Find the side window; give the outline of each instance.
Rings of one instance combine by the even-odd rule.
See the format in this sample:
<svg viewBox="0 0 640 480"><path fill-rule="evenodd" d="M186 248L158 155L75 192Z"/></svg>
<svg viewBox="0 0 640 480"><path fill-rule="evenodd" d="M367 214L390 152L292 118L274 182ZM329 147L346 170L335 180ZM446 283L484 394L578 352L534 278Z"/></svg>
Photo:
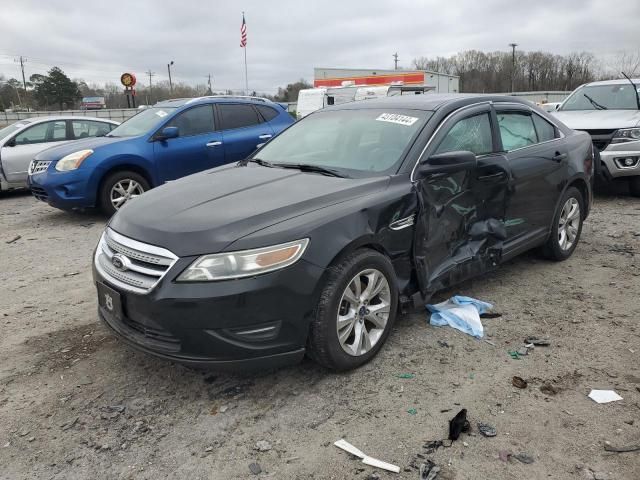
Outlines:
<svg viewBox="0 0 640 480"><path fill-rule="evenodd" d="M260 121L255 111L251 105L245 104L217 104L217 106L221 118L221 129L224 130L246 127L260 123Z"/></svg>
<svg viewBox="0 0 640 480"><path fill-rule="evenodd" d="M214 125L213 110L211 105L200 105L185 111L176 116L167 126L174 126L179 128L179 136L182 137L197 135L214 131Z"/></svg>
<svg viewBox="0 0 640 480"><path fill-rule="evenodd" d="M37 143L43 143L46 141L47 131L51 122L45 122L36 125L25 130L19 134L15 138L15 145L25 145Z"/></svg>
<svg viewBox="0 0 640 480"><path fill-rule="evenodd" d="M535 128L533 122L532 115L515 112L497 112L498 123L504 149L507 151L525 147L537 143L537 137Z"/></svg>
<svg viewBox="0 0 640 480"><path fill-rule="evenodd" d="M55 122L50 122L50 126L52 123L52 127L48 134L47 141L59 141L67 139L66 128L66 121L57 121Z"/></svg>
<svg viewBox="0 0 640 480"><path fill-rule="evenodd" d="M266 106L261 105L257 105L256 107L259 111L263 118L267 121L269 121L274 118L278 116L278 112L273 108Z"/></svg>
<svg viewBox="0 0 640 480"><path fill-rule="evenodd" d="M61 121L45 122L34 126L22 132L15 137L15 141L16 145L24 145L48 142L66 140L66 121L62 120Z"/></svg>
<svg viewBox="0 0 640 480"><path fill-rule="evenodd" d="M532 114L532 116L539 142L543 142L552 140L556 138L556 130L554 126L546 120L540 116L536 114Z"/></svg>
<svg viewBox="0 0 640 480"><path fill-rule="evenodd" d="M79 139L83 138L92 137L100 135L104 135L110 131L110 124L93 121L83 120L72 120L72 129L75 139Z"/></svg>
<svg viewBox="0 0 640 480"><path fill-rule="evenodd" d="M438 147L435 153L442 153L461 150L466 151L470 151L478 155L490 153L493 151L491 127L488 113L484 113L460 120L450 129Z"/></svg>

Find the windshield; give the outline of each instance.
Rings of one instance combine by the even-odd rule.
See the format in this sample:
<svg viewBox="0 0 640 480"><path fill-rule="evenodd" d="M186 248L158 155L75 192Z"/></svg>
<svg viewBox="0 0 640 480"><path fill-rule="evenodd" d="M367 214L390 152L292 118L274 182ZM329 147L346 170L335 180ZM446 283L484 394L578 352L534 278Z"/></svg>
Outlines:
<svg viewBox="0 0 640 480"><path fill-rule="evenodd" d="M399 161L422 127L432 114L432 112L417 110L375 109L356 109L352 110L322 111L311 114L276 137L255 154L255 157L275 165L308 165L336 170L347 176L367 176L373 174L388 174L397 171Z"/></svg>
<svg viewBox="0 0 640 480"><path fill-rule="evenodd" d="M124 122L109 133L106 137L129 137L142 135L149 132L154 129L174 111L176 107L152 107L141 111L134 116Z"/></svg>
<svg viewBox="0 0 640 480"><path fill-rule="evenodd" d="M594 110L637 110L636 89L640 89L640 84L633 86L629 83L619 83L615 84L586 86L577 89L564 103L559 111Z"/></svg>
<svg viewBox="0 0 640 480"><path fill-rule="evenodd" d="M28 124L30 123L25 121L20 121L18 122L10 125L1 129L0 130L0 139L2 139L12 134Z"/></svg>

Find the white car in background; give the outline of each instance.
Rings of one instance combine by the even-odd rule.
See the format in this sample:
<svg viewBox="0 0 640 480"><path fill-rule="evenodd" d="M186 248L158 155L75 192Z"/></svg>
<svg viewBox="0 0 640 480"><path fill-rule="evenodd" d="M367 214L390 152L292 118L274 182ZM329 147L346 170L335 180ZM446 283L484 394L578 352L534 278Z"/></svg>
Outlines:
<svg viewBox="0 0 640 480"><path fill-rule="evenodd" d="M51 147L75 140L91 137L106 135L120 123L111 120L91 117L65 116L56 116L54 117L36 117L18 121L0 130L0 191L27 187L28 170L32 159L40 152Z"/></svg>
<svg viewBox="0 0 640 480"><path fill-rule="evenodd" d="M622 79L588 83L577 88L552 114L572 129L585 131L591 135L594 147L599 153L601 161L596 163L596 170L603 179L610 181L622 179L628 181L631 194L640 198L640 79Z"/></svg>

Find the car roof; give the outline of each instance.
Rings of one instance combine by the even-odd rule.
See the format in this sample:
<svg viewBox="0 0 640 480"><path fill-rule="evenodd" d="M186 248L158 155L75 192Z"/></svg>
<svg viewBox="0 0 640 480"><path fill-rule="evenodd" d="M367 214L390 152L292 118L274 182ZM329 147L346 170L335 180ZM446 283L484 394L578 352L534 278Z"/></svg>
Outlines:
<svg viewBox="0 0 640 480"><path fill-rule="evenodd" d="M364 101L352 102L346 103L325 108L324 110L389 108L398 109L410 109L430 111L435 111L447 105L456 104L465 105L480 102L505 102L516 103L530 106L532 103L521 98L504 95L486 94L461 94L459 93L451 94L426 93L418 95L406 95L377 98Z"/></svg>
<svg viewBox="0 0 640 480"><path fill-rule="evenodd" d="M587 86L608 85L625 84L629 85L629 80L625 79L610 79L612 80L607 80L591 82L583 85ZM640 78L631 78L632 82L636 84L640 85Z"/></svg>
<svg viewBox="0 0 640 480"><path fill-rule="evenodd" d="M204 103L213 103L224 102L262 104L275 105L275 103L265 98L252 96L217 95L213 95L211 96L207 96L191 98L182 98L166 100L157 103L152 107L181 107L186 105L190 105Z"/></svg>

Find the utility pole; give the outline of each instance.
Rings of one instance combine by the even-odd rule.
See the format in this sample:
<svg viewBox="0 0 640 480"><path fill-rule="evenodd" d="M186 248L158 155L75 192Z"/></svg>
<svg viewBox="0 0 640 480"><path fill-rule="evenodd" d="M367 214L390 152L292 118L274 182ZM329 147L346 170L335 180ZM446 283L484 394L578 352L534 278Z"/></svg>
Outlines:
<svg viewBox="0 0 640 480"><path fill-rule="evenodd" d="M208 78L208 91L209 95L212 95L213 92L212 91L211 78L211 74L208 74L208 76L204 78Z"/></svg>
<svg viewBox="0 0 640 480"><path fill-rule="evenodd" d="M19 59L13 60L20 63L20 67L22 75L24 91L25 91L25 98L27 94L26 81L24 69L24 65L27 61L27 59L20 56Z"/></svg>
<svg viewBox="0 0 640 480"><path fill-rule="evenodd" d="M393 55L394 61L394 69L397 70L398 70L398 54L397 52Z"/></svg>
<svg viewBox="0 0 640 480"><path fill-rule="evenodd" d="M146 72L145 72L149 77L149 103L152 103L152 77L155 76L155 72L152 72L150 69Z"/></svg>
<svg viewBox="0 0 640 480"><path fill-rule="evenodd" d="M170 63L167 64L169 80L170 88L170 93L173 94L172 80L171 75L171 67L174 63L173 59Z"/></svg>
<svg viewBox="0 0 640 480"><path fill-rule="evenodd" d="M515 54L515 50L518 45L519 44L514 43L510 43L509 46L512 47L512 61L511 82L511 91L513 94L514 90L515 70L516 63Z"/></svg>

